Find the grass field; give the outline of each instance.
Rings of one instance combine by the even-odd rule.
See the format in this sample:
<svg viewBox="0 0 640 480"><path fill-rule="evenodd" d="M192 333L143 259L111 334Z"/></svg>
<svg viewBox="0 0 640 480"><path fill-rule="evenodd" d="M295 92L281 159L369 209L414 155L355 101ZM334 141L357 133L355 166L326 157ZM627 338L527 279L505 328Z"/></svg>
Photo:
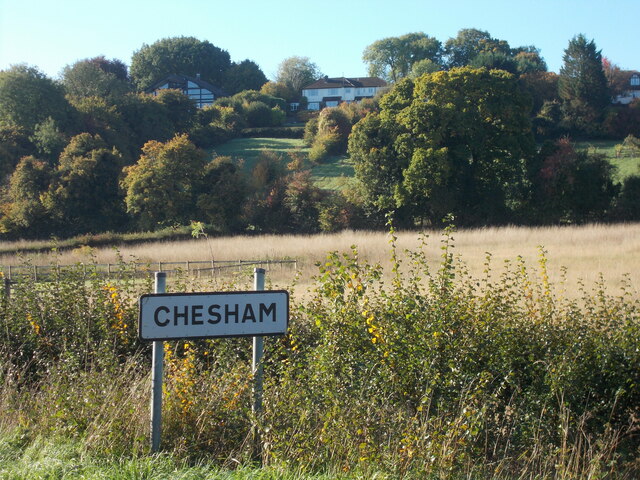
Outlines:
<svg viewBox="0 0 640 480"><path fill-rule="evenodd" d="M640 156L617 156L615 146L623 142L617 141L591 141L577 142L576 145L578 149L585 149L591 152L603 154L617 169L615 176L615 181L622 182L626 178L632 175L640 175Z"/></svg>
<svg viewBox="0 0 640 480"><path fill-rule="evenodd" d="M484 276L487 253L491 254L492 271L496 276L502 272L506 262L516 262L519 256L531 267L537 266L541 247L547 252L551 281L561 282L566 267L566 290L574 296L580 281L592 287L602 275L612 289L622 286L626 274L637 290L640 285L640 224L618 224L563 227L502 227L462 230L454 235L455 253L468 267L472 275L479 277ZM311 276L317 273L316 262L322 262L328 253L333 251L348 252L353 244L357 246L361 258L388 266L390 256L389 235L383 232L359 231L346 231L337 234L240 236L178 241L162 241L121 247L118 252L127 260L136 259L143 262L210 260L212 251L215 260L259 259L298 259L298 270L274 268L271 280L281 285L287 285L299 274L301 284L309 283ZM53 263L70 264L89 261L88 252L99 263L113 263L117 261L116 250L112 248L80 249L64 252L34 254L27 257L32 264L47 265ZM440 232L430 231L425 250L426 256L434 266L441 260ZM398 233L398 246L400 251L421 249L421 241L419 232L407 231ZM0 256L0 265L24 263L25 258L12 255Z"/></svg>
<svg viewBox="0 0 640 480"><path fill-rule="evenodd" d="M327 190L341 190L350 179L354 177L354 170L353 163L348 156L344 156L332 157L321 164L312 167L312 177L316 185L321 188Z"/></svg>
<svg viewBox="0 0 640 480"><path fill-rule="evenodd" d="M212 149L211 153L230 157L241 162L244 170L248 173L255 167L261 152L268 150L281 154L285 162L291 161L290 154L300 154L311 169L315 184L322 189L331 190L339 190L344 187L345 180L354 177L353 165L347 155L332 157L321 164L312 165L307 162L308 150L302 139L255 138L238 138Z"/></svg>
<svg viewBox="0 0 640 480"><path fill-rule="evenodd" d="M305 145L302 139L270 138L237 138L218 146L211 150L211 152L221 156L229 156L234 159L243 161L243 168L249 173L256 165L261 152L268 150L281 154L287 162L290 161L289 153L301 153L306 158L309 149Z"/></svg>

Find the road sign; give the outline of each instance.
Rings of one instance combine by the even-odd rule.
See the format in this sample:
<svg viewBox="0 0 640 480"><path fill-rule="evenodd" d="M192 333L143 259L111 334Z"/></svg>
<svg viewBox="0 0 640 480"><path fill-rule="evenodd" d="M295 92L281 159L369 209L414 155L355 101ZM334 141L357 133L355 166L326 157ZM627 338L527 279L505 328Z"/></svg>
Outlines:
<svg viewBox="0 0 640 480"><path fill-rule="evenodd" d="M284 334L288 326L289 310L289 299L287 291L268 291L168 294L149 294L141 296L139 306L139 335L142 340L164 340L190 338L202 338L248 336L262 336Z"/></svg>

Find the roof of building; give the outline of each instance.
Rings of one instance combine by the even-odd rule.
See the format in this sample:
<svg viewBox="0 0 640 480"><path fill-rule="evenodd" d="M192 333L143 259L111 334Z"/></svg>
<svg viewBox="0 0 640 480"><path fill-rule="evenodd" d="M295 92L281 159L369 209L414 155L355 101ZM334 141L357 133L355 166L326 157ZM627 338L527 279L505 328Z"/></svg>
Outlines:
<svg viewBox="0 0 640 480"><path fill-rule="evenodd" d="M185 89L188 81L195 83L200 88L211 91L217 97L226 96L226 93L220 88L215 86L208 82L197 77L193 77L181 74L171 74L154 84L145 91L148 93L153 92L165 84L170 83L178 84L181 88Z"/></svg>
<svg viewBox="0 0 640 480"><path fill-rule="evenodd" d="M377 77L364 77L352 78L342 77L332 78L324 77L302 88L305 89L314 89L337 88L344 87L351 88L374 87L385 87L387 84L384 80Z"/></svg>

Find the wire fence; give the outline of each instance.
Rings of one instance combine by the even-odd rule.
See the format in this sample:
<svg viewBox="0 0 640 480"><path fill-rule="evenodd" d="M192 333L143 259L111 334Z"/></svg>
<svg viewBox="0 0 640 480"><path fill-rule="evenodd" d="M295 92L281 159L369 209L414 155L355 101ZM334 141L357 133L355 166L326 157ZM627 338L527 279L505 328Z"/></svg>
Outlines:
<svg viewBox="0 0 640 480"><path fill-rule="evenodd" d="M185 274L197 277L215 276L221 276L236 272L241 272L250 267L263 268L268 271L278 268L283 269L288 268L298 270L298 262L294 259L281 259L279 260L245 260L165 262L105 264L87 263L81 263L70 265L0 265L0 270L6 281L13 282L29 280L36 282L45 282L54 280L69 274L81 274L87 277L97 277L112 278L124 274L138 278L142 278L152 275L157 271L165 272L170 276L180 274Z"/></svg>

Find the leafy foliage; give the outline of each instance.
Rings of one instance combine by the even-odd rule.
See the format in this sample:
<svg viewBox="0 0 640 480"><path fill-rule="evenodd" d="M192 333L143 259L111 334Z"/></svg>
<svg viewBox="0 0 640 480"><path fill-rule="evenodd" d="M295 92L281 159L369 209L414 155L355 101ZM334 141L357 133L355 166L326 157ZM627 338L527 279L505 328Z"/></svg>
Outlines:
<svg viewBox="0 0 640 480"><path fill-rule="evenodd" d="M102 57L95 57L97 58L81 60L65 67L62 72L62 82L68 94L75 97L90 97L113 98L120 96L130 91L126 66L117 60L110 61Z"/></svg>
<svg viewBox="0 0 640 480"><path fill-rule="evenodd" d="M584 35L578 35L571 40L563 56L564 63L560 70L558 87L560 96L563 101L565 120L569 128L579 133L595 133L601 120L603 109L611 102L605 74L602 67L602 57L593 40L588 41Z"/></svg>
<svg viewBox="0 0 640 480"><path fill-rule="evenodd" d="M317 65L307 57L292 56L285 59L279 64L275 82L283 84L293 91L297 93L301 92L302 88L320 78L322 74Z"/></svg>
<svg viewBox="0 0 640 480"><path fill-rule="evenodd" d="M546 145L541 151L542 163L534 178L533 191L534 200L533 206L540 216L537 220L544 222L586 222L601 218L611 211L614 199L618 193L617 187L613 182L614 167L601 154L591 154L586 151L577 151L568 139L564 138L555 142L553 146Z"/></svg>
<svg viewBox="0 0 640 480"><path fill-rule="evenodd" d="M123 184L126 194L127 211L135 217L142 228L151 229L158 225L167 225L176 222L187 224L192 217L196 200L196 193L201 180L205 165L204 153L196 148L186 135L180 135L165 143L154 141L149 142L142 148L142 155L137 164L126 168Z"/></svg>
<svg viewBox="0 0 640 480"><path fill-rule="evenodd" d="M223 88L228 95L233 95L245 90L259 90L268 80L258 65L253 61L246 59L239 63L232 63L228 70L224 74Z"/></svg>
<svg viewBox="0 0 640 480"><path fill-rule="evenodd" d="M52 221L56 224L55 231L64 235L111 230L121 230L126 223L123 200L118 187L118 181L123 165L122 157L116 149L109 149L102 138L85 133L73 137L60 156L59 161L46 194L42 195L42 200Z"/></svg>
<svg viewBox="0 0 640 480"><path fill-rule="evenodd" d="M193 37L187 37L181 36L161 39L150 45L145 44L133 54L131 61L130 74L133 81L138 90L143 91L170 74L175 73L193 76L200 74L201 78L216 85L222 85L225 73L231 66L231 62L228 52L217 47L207 41L201 41Z"/></svg>
<svg viewBox="0 0 640 480"><path fill-rule="evenodd" d="M51 118L59 125L67 127L73 124L73 110L64 96L64 91L62 87L35 68L24 65L16 65L7 70L0 71L0 121L16 127L24 128L27 132L32 133L37 125Z"/></svg>
<svg viewBox="0 0 640 480"><path fill-rule="evenodd" d="M394 83L402 78L407 77L416 63L427 60L437 66L441 64L442 50L442 42L421 32L407 34L397 37L391 37L378 40L366 48L363 53L363 60L368 66L369 75L379 77Z"/></svg>
<svg viewBox="0 0 640 480"><path fill-rule="evenodd" d="M355 162L356 174L364 186L370 205L380 212L399 209L406 222L421 218L436 223L448 213L453 213L464 223L498 222L509 217L510 213L518 209L523 197L526 178L526 163L533 150L528 100L520 91L514 78L505 71L464 68L422 76L414 81L404 79L381 102L381 112L367 117L355 127L348 149Z"/></svg>

